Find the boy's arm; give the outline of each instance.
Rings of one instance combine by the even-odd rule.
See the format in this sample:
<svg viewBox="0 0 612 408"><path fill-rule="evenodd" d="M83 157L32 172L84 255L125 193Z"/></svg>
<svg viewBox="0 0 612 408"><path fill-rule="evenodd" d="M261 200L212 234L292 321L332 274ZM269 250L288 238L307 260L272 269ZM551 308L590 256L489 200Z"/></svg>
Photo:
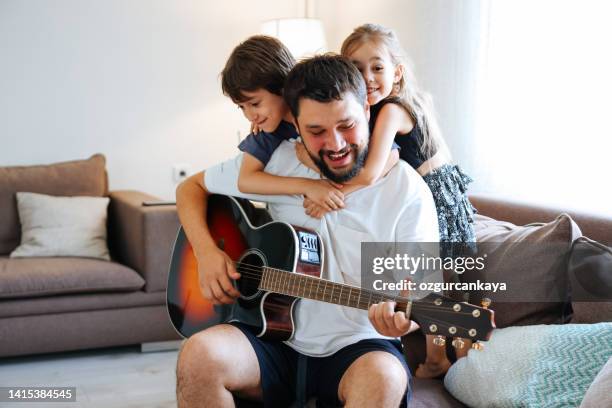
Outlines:
<svg viewBox="0 0 612 408"><path fill-rule="evenodd" d="M263 171L264 167L262 162L250 154L245 152L241 164L238 181L238 188L241 192L246 193L281 195L287 194L292 195L305 195L323 207L332 210L344 207L344 195L331 183L325 180L318 180L299 177L288 177L269 174Z"/></svg>
<svg viewBox="0 0 612 408"><path fill-rule="evenodd" d="M230 280L240 278L230 257L217 247L210 233L206 220L207 204L209 193L204 184L204 172L200 172L188 178L177 187L176 198L178 216L198 262L198 270L200 286L203 296L216 304L231 303L240 295Z"/></svg>
<svg viewBox="0 0 612 408"><path fill-rule="evenodd" d="M368 185L372 184L386 173L392 167L396 164L398 159L393 158L391 147L396 134L404 127L407 121L411 124L411 119L405 110L396 104L392 103L387 103L381 110L375 124L373 132L370 139L368 156L364 166L358 175L347 183L353 185L355 184Z"/></svg>

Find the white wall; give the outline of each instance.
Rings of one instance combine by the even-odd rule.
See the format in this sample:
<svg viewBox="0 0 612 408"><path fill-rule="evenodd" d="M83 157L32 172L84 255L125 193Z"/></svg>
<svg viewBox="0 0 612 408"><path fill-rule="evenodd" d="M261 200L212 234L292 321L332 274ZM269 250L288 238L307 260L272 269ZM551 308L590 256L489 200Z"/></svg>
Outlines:
<svg viewBox="0 0 612 408"><path fill-rule="evenodd" d="M172 164L189 163L195 171L235 154L239 130L243 138L249 125L228 99L222 96L218 76L232 48L247 37L258 32L260 21L272 18L302 16L303 1L264 0L255 2L246 0L205 1L197 0L165 1L125 0L1 0L0 6L0 165L36 164L83 158L100 151L106 155L111 189L138 189L166 198L173 198L175 185L172 179ZM365 22L376 22L395 28L415 62L417 74L425 88L433 93L445 134L456 157L470 158L461 142L461 133L470 131L469 99L472 73L470 54L475 42L468 37L480 3L476 0L449 1L441 0L383 0L379 2L338 0L315 2L316 16L324 20L331 50L337 50L343 38L356 26Z"/></svg>
<svg viewBox="0 0 612 408"><path fill-rule="evenodd" d="M481 63L478 59L478 54L481 43L481 17L487 2L479 0L459 0L455 1L441 0L378 0L375 8L370 1L336 0L334 1L318 1L318 11L327 28L330 47L334 50L339 50L342 41L357 26L367 22L377 23L394 29L412 61L417 78L422 88L432 94L443 135L456 161L470 172L477 164L470 145L466 143L464 135L472 135L475 130L476 77Z"/></svg>

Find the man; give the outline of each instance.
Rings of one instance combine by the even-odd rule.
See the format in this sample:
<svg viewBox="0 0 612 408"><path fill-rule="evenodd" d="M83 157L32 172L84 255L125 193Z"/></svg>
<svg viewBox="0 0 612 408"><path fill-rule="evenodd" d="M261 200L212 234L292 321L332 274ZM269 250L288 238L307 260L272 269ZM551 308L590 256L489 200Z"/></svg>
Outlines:
<svg viewBox="0 0 612 408"><path fill-rule="evenodd" d="M268 406L288 406L295 398L297 361L305 362L307 395L316 395L322 405L372 406L389 407L405 406L409 397L409 372L402 355L398 337L409 331L410 323L402 312L394 313L392 302L374 305L369 312L303 299L295 309L296 328L294 337L286 343L262 341L240 325L226 324L215 326L192 336L181 350L177 367L177 394L180 407L224 407L233 405L233 394L263 401ZM346 197L344 209L326 214L322 221L312 218L303 213L301 196L245 196L268 202L273 219L316 230L322 236L326 257L323 272L324 278L353 285L360 285L360 245L362 241L438 241L438 227L433 199L422 179L406 163L400 162L381 180ZM334 181L343 182L357 175L367 155L369 110L366 100L366 88L359 71L347 60L338 56L320 56L301 62L288 75L284 93L307 151L325 176ZM204 296L218 303L230 303L239 295L230 282L240 277L229 258L212 241L205 222L206 198L210 193L244 196L238 192L237 183L241 158L239 156L190 178L177 189L177 202L180 218L198 259L201 285ZM293 177L319 177L296 159L294 143L283 141L275 151L265 169L268 173Z"/></svg>

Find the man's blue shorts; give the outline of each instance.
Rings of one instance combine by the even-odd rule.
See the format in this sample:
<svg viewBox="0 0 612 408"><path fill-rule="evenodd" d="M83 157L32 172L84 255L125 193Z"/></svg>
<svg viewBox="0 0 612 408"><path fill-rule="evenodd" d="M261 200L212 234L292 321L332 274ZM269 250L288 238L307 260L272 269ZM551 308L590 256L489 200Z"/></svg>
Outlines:
<svg viewBox="0 0 612 408"><path fill-rule="evenodd" d="M306 361L305 391L306 400L313 396L317 396L317 407L338 407L342 405L338 398L338 390L341 378L350 365L361 356L372 351L383 351L388 352L396 356L406 371L408 383L404 398L400 407L406 407L411 394L411 376L402 351L402 346L399 340L373 339L366 339L345 347L334 354L326 357L316 357L302 356ZM245 334L256 353L260 368L264 407L290 407L296 399L296 390L299 353L281 341L267 341L259 338L245 326L239 323L231 323Z"/></svg>

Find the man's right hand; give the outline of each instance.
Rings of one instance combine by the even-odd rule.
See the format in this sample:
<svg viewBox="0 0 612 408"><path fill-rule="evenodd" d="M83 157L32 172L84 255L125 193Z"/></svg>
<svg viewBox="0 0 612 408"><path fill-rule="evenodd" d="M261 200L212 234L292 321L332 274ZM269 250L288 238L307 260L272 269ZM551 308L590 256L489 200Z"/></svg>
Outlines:
<svg viewBox="0 0 612 408"><path fill-rule="evenodd" d="M232 280L239 279L241 275L236 271L233 260L224 252L216 247L213 246L203 249L197 257L200 289L205 299L212 301L215 305L224 304L231 304L240 296L240 292L234 287Z"/></svg>

